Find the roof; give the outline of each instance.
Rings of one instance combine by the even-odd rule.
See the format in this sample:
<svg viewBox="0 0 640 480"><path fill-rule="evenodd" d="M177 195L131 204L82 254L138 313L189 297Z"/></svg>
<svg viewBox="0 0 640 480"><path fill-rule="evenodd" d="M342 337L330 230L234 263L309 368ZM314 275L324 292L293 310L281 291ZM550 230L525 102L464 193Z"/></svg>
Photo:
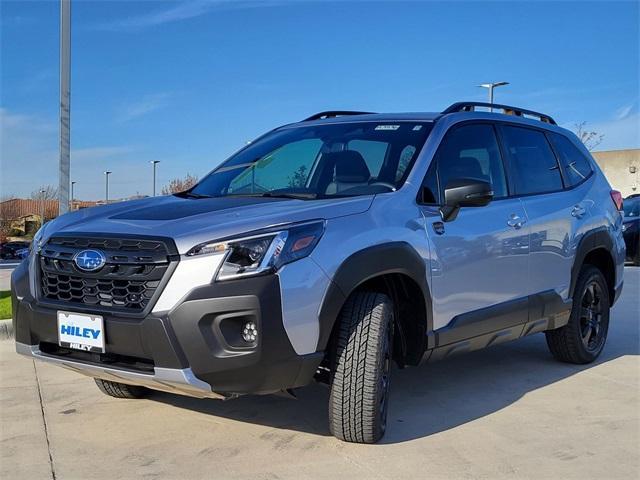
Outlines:
<svg viewBox="0 0 640 480"><path fill-rule="evenodd" d="M57 216L59 211L58 204L58 200L46 200L43 202L40 200L15 198L0 202L0 219L14 220L23 217L34 215L40 216L43 206L45 210L45 217L49 218L53 218ZM97 205L95 201L73 201L74 208L84 208Z"/></svg>
<svg viewBox="0 0 640 480"><path fill-rule="evenodd" d="M370 122L385 121L433 121L442 115L438 112L408 112L406 113L369 113L354 115L347 115L297 122L285 126L301 126L340 123Z"/></svg>
<svg viewBox="0 0 640 480"><path fill-rule="evenodd" d="M304 120L282 126L276 129L296 128L319 125L340 124L367 122L392 122L397 121L434 122L440 119L448 119L454 122L466 120L497 120L505 122L521 124L558 132L567 132L561 127L548 115L520 108L496 104L488 104L480 102L458 102L442 112L375 113L344 111L336 111L320 112ZM476 107L488 109L493 106L497 111L476 110Z"/></svg>

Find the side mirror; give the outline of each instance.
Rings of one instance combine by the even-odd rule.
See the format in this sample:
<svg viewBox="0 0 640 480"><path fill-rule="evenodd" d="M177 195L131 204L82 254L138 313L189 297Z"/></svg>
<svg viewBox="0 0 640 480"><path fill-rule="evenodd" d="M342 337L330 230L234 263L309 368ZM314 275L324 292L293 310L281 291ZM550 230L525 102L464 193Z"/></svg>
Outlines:
<svg viewBox="0 0 640 480"><path fill-rule="evenodd" d="M440 209L442 217L444 221L450 221L455 219L461 207L479 207L486 206L493 198L493 194L492 185L488 182L471 178L456 178L448 182L444 190L444 206Z"/></svg>

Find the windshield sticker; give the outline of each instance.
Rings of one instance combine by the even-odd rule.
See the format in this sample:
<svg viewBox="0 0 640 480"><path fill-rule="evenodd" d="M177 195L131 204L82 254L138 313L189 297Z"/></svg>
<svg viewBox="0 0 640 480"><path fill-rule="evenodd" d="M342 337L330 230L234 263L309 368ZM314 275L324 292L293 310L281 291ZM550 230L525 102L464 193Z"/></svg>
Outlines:
<svg viewBox="0 0 640 480"><path fill-rule="evenodd" d="M400 125L379 125L375 127L375 130L381 130L394 131L399 129L400 127Z"/></svg>
<svg viewBox="0 0 640 480"><path fill-rule="evenodd" d="M414 131L418 131L422 129L422 125L417 125L415 126L414 126L412 130Z"/></svg>

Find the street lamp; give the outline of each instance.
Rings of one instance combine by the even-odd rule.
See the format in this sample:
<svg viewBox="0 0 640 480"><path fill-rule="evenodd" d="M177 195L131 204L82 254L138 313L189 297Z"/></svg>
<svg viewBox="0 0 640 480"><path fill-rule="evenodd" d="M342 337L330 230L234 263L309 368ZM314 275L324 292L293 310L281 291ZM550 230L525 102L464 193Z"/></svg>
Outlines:
<svg viewBox="0 0 640 480"><path fill-rule="evenodd" d="M485 88L487 88L489 92L489 104L493 104L494 95L493 90L494 92L494 88L502 86L509 85L509 82L502 81L502 82L485 83L483 84L478 85L478 87ZM493 111L493 107L491 105L490 109L491 113Z"/></svg>
<svg viewBox="0 0 640 480"><path fill-rule="evenodd" d="M60 18L59 39L60 43L59 66L60 85L59 100L59 177L58 200L58 209L60 214L68 213L69 205L70 157L70 116L71 46L71 0L60 0Z"/></svg>
<svg viewBox="0 0 640 480"><path fill-rule="evenodd" d="M41 228L44 224L45 209L44 202L46 190L41 188L40 192L40 196L41 224Z"/></svg>
<svg viewBox="0 0 640 480"><path fill-rule="evenodd" d="M105 178L105 204L108 204L109 200L109 175L113 172L111 171L106 171L104 172Z"/></svg>
<svg viewBox="0 0 640 480"><path fill-rule="evenodd" d="M69 211L73 211L74 193L74 187L77 182L75 181L71 181L71 199Z"/></svg>
<svg viewBox="0 0 640 480"><path fill-rule="evenodd" d="M158 163L160 163L161 162L157 160L153 160L149 162L153 165L153 197L157 196L156 195L156 167Z"/></svg>

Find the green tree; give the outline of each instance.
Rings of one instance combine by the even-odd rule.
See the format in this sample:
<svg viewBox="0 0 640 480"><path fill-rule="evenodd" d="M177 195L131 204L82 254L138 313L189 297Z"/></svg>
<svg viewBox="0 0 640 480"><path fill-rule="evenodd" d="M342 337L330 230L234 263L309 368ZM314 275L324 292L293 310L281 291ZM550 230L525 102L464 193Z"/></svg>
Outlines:
<svg viewBox="0 0 640 480"><path fill-rule="evenodd" d="M306 186L307 174L307 168L305 165L301 165L292 175L288 176L288 182L290 188L303 188Z"/></svg>

